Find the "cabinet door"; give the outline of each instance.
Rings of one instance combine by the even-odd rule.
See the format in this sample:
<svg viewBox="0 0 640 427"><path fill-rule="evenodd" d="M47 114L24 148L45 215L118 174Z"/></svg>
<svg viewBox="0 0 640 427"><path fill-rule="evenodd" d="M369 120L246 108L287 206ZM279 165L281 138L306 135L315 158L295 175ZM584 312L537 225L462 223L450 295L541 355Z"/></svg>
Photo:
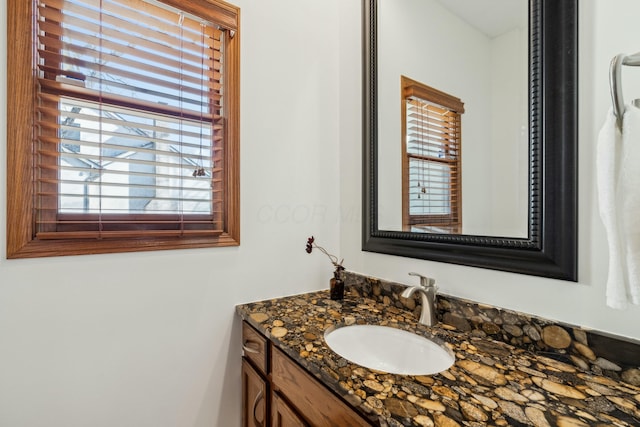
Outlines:
<svg viewBox="0 0 640 427"><path fill-rule="evenodd" d="M271 383L273 388L285 396L288 402L314 426L319 427L370 427L371 423L363 418L345 403L333 394L323 385L299 366L283 352L279 349L272 347L271 356Z"/></svg>
<svg viewBox="0 0 640 427"><path fill-rule="evenodd" d="M269 414L267 406L267 385L265 381L250 365L244 358L242 361L242 406L243 410L242 419L242 427L268 427L268 422L267 415Z"/></svg>
<svg viewBox="0 0 640 427"><path fill-rule="evenodd" d="M271 398L271 427L309 427L298 414L275 392L273 392Z"/></svg>

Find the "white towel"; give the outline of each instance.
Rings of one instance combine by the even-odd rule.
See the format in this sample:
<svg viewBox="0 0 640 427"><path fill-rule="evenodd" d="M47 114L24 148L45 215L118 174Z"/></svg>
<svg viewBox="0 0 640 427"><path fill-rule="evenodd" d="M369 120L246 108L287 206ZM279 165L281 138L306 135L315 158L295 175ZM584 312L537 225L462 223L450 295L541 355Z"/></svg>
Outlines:
<svg viewBox="0 0 640 427"><path fill-rule="evenodd" d="M627 106L623 121L622 144L622 151L620 161L619 192L619 200L621 212L619 216L622 247L625 257L628 296L633 304L640 304L640 109L634 106Z"/></svg>
<svg viewBox="0 0 640 427"><path fill-rule="evenodd" d="M618 131L614 114L610 110L599 136L596 165L599 206L600 215L606 230L609 249L609 270L607 279L606 302L608 306L618 309L626 308L628 302L640 304L640 123L640 112L636 107L627 106L623 121L623 132Z"/></svg>

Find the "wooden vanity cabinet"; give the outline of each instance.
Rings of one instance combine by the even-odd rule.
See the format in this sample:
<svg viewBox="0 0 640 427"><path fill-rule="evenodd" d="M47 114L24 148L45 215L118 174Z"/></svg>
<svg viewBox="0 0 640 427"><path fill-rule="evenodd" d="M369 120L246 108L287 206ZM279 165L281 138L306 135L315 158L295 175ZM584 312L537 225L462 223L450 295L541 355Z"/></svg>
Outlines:
<svg viewBox="0 0 640 427"><path fill-rule="evenodd" d="M242 369L243 427L372 427L371 423L356 412L282 351L273 345L262 335L245 322L243 322L243 354Z"/></svg>

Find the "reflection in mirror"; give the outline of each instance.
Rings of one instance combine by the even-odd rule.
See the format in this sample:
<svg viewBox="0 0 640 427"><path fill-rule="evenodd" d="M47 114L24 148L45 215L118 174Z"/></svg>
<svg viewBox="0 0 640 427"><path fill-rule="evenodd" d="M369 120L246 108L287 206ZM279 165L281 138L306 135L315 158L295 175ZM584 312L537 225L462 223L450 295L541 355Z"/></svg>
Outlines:
<svg viewBox="0 0 640 427"><path fill-rule="evenodd" d="M450 233L461 233L461 216L460 211L461 201L461 127L464 103L459 99L401 75L402 177L402 221L403 230L413 232Z"/></svg>
<svg viewBox="0 0 640 427"><path fill-rule="evenodd" d="M577 281L577 0L507 0L505 4L491 4L492 0L363 0L364 35L363 100L363 251L367 251ZM441 182L438 190L425 181L426 172L417 169L418 180L411 186L410 157L427 157ZM442 200L412 222L410 195ZM425 128L423 116L439 129L428 128L426 134L438 134L436 141L407 142L417 128ZM423 105L415 99L408 105L407 94L419 86L438 97L437 101ZM475 19L484 15L509 24ZM448 103L452 99L464 107L458 111ZM449 114L459 114L458 120L450 123ZM409 82L410 89L401 90L403 83ZM506 13L508 6L516 6L513 12ZM460 166L453 162L461 154ZM413 143L413 153L406 150Z"/></svg>
<svg viewBox="0 0 640 427"><path fill-rule="evenodd" d="M378 183L379 199L378 212L379 230L497 236L527 238L528 234L528 177L529 171L528 108L528 4L526 0L378 0L378 132L379 144ZM428 115L421 114L416 102L438 108L437 101L414 97L414 112L408 113L402 77L460 99L465 107L459 123L453 127L434 116L435 112L424 107Z"/></svg>

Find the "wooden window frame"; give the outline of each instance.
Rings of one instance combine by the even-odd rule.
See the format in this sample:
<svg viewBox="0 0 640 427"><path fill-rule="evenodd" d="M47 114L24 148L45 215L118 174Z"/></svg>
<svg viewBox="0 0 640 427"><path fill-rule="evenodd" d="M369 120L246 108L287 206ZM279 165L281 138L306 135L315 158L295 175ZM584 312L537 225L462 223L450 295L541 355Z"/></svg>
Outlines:
<svg viewBox="0 0 640 427"><path fill-rule="evenodd" d="M432 227L446 229L448 233L461 233L462 221L461 215L462 207L461 160L461 116L464 112L464 103L458 98L402 75L401 80L402 166L402 209L403 231L410 231L416 226ZM450 110L456 115L457 127L456 136L458 156L455 162L448 160L440 161L444 163L455 163L453 175L450 180L449 194L451 201L451 213L444 215L433 214L429 215L410 215L410 208L409 167L411 157L427 161L439 162L440 160L431 157L423 158L408 153L407 128L407 116L406 101L411 98L417 98Z"/></svg>
<svg viewBox="0 0 640 427"><path fill-rule="evenodd" d="M7 259L22 258L177 249L232 246L240 244L239 183L239 134L240 34L239 29L240 9L221 0L158 0L197 16L210 16L212 9L218 16L218 20L234 36L226 37L224 69L226 80L225 94L223 107L225 111L224 160L225 185L223 203L223 231L215 235L201 235L165 236L160 233L149 236L142 235L124 238L62 238L50 240L36 238L35 212L37 208L35 198L35 161L33 100L36 95L36 75L33 52L34 22L34 2L30 0L8 0L7 9L8 13L7 40L11 48L8 52L7 87Z"/></svg>

